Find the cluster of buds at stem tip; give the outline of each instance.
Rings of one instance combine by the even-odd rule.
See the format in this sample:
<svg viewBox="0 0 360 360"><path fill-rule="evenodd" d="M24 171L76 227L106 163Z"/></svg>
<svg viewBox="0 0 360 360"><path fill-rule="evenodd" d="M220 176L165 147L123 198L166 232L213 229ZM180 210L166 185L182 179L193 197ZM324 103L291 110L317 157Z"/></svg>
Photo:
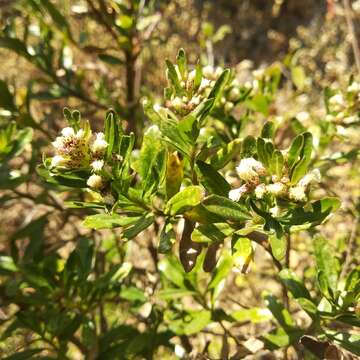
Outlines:
<svg viewBox="0 0 360 360"><path fill-rule="evenodd" d="M89 177L87 184L91 189L100 190L103 188L105 183L103 178L97 173L101 172L104 166L104 157L108 144L103 133L99 132L93 134L88 126L83 129L76 131L71 127L64 128L61 132L61 136L57 137L52 144L55 149L55 154L51 160L51 168L60 170L63 169L67 170L86 169L91 170L94 174Z"/></svg>
<svg viewBox="0 0 360 360"><path fill-rule="evenodd" d="M290 179L285 174L279 179L275 176L271 177L270 181L268 181L266 169L261 162L253 158L246 158L241 160L236 169L239 177L244 183L239 188L233 189L229 192L229 198L234 201L239 201L244 195L252 195L257 199L262 199L267 195L273 196L275 198L286 198L295 202L303 202L307 200L307 196L306 194L310 184L320 182L321 178L319 170L315 169L308 173L294 185L290 185Z"/></svg>
<svg viewBox="0 0 360 360"><path fill-rule="evenodd" d="M184 75L181 75L178 66L174 65L177 75L180 80L180 87L182 88L183 92L181 96L174 90L167 98L165 102L166 107L177 115L184 116L188 114L196 108L201 102L207 98L215 84L217 80L225 69L219 66L215 67L208 65L202 68L202 78L200 84L195 88L196 69L192 70ZM217 106L222 108L227 113L231 112L240 96L239 83L235 78L225 87L223 95L218 102Z"/></svg>

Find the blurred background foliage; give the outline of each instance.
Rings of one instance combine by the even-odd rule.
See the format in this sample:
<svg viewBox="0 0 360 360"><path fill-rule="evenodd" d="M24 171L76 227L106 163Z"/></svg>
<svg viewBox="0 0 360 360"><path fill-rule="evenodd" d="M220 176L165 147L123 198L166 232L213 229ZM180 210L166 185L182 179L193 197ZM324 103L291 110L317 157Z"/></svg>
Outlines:
<svg viewBox="0 0 360 360"><path fill-rule="evenodd" d="M293 135L308 129L318 141L316 162L323 174L322 189L341 199L342 207L323 228L314 249L311 232L295 234L292 253L292 266L315 298L320 299L325 290L316 286L313 254L325 247L325 258L332 260L325 269L343 281L359 263L359 177L357 157L360 137L358 126L331 119L326 115L336 116L338 112L330 111L327 102L331 95L346 89L352 77L360 81L345 5L350 4L351 17L356 31L360 13L360 1L290 0L55 0L0 0L0 208L0 320L1 324L0 357L12 359L179 359L272 359L355 358L360 353L359 320L318 319L311 324L311 310L306 313L294 303L288 311L275 297L283 297L283 289L277 281L277 273L263 249L258 250L250 273L232 272L226 256L210 279L198 268L186 275L175 256L157 254L156 236L159 232L158 223L131 242L125 242L116 230L94 231L84 227L81 220L92 211L69 208L66 202L81 196L44 182L35 171L43 153L51 152L50 143L64 126L63 107L79 109L95 130L101 129L106 110L112 107L124 122L124 131L136 133L138 145L149 122L142 109L143 97L159 103L166 81L164 63L166 58L174 59L180 46L187 51L189 63L233 68L237 79L243 84L260 78L265 71L275 78L266 97L258 97L243 108L235 109L234 116L243 117L252 111L246 124L254 134L267 119L278 123L277 143L286 148ZM319 322L327 322L330 329L326 338L313 338ZM216 288L218 292L213 309L207 309L202 302ZM359 115L356 101L347 111ZM278 331L273 338L264 336L274 330ZM347 339L337 331L349 330ZM282 273L284 280L293 275ZM238 136L240 126L233 131ZM300 333L306 336L299 342Z"/></svg>

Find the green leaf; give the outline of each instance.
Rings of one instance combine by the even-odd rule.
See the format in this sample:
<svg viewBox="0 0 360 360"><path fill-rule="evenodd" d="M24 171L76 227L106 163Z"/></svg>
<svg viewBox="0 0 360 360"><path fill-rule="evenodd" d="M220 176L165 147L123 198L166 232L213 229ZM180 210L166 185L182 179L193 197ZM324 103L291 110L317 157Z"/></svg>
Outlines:
<svg viewBox="0 0 360 360"><path fill-rule="evenodd" d="M139 174L143 180L147 178L151 168L151 166L158 153L162 150L162 145L160 139L160 132L153 127L150 127L145 133L143 139L138 160L131 166L139 173Z"/></svg>
<svg viewBox="0 0 360 360"><path fill-rule="evenodd" d="M241 237L236 234L233 237L232 242L234 243L233 248L233 254L232 254L234 265L238 267L242 273L246 273L247 270L252 260L253 260L254 250L252 246L251 240L245 237Z"/></svg>
<svg viewBox="0 0 360 360"><path fill-rule="evenodd" d="M231 69L228 69L224 70L217 80L214 86L208 96L208 99L214 99L214 105L220 97L224 88L226 85L229 79L231 71L229 70Z"/></svg>
<svg viewBox="0 0 360 360"><path fill-rule="evenodd" d="M187 70L187 66L186 55L184 49L181 48L178 52L177 58L176 59L179 71L183 79L186 78Z"/></svg>
<svg viewBox="0 0 360 360"><path fill-rule="evenodd" d="M272 318L272 314L271 313L268 309L264 308L260 308L254 307L255 308L247 309L242 309L231 313L231 317L232 317L237 321L243 323L250 322L253 324L255 324L268 321Z"/></svg>
<svg viewBox="0 0 360 360"><path fill-rule="evenodd" d="M219 223L215 224L205 224L197 226L192 233L191 238L194 242L204 242L202 243L212 242L223 241L235 231L235 230L230 227L227 223Z"/></svg>
<svg viewBox="0 0 360 360"><path fill-rule="evenodd" d="M264 165L266 169L269 169L270 163L270 157L269 157L267 152L266 151L266 147L265 149L266 144L265 140L261 138L258 138L257 141L257 153L259 161Z"/></svg>
<svg viewBox="0 0 360 360"><path fill-rule="evenodd" d="M179 121L177 125L177 128L180 133L184 139L189 145L193 145L198 137L199 133L199 130L197 118L198 118L199 114L197 113L198 109L197 107L194 111ZM200 105L205 104L204 102ZM200 114L202 111L201 109Z"/></svg>
<svg viewBox="0 0 360 360"><path fill-rule="evenodd" d="M311 316L314 317L316 317L318 311L317 306L314 304L315 303L307 298L304 298L300 297L296 299L299 304L303 309L305 311Z"/></svg>
<svg viewBox="0 0 360 360"><path fill-rule="evenodd" d="M297 275L289 269L282 269L284 270L280 271L279 276L281 280L291 293L295 299L301 298L305 298L311 301L311 297L309 291L308 291L303 283Z"/></svg>
<svg viewBox="0 0 360 360"><path fill-rule="evenodd" d="M202 187L198 186L189 186L180 192L174 195L167 203L165 207L165 213L174 216L185 212L191 209L200 203L203 198L204 194Z"/></svg>
<svg viewBox="0 0 360 360"><path fill-rule="evenodd" d="M183 269L179 261L174 257L170 255L166 257L160 261L158 267L161 274L167 279L174 284L180 288L186 288L185 284L185 280L184 278L185 274Z"/></svg>
<svg viewBox="0 0 360 360"><path fill-rule="evenodd" d="M353 292L360 295L360 266L358 266L358 267L352 270L347 276L345 286L345 290L349 292ZM1 260L0 262L1 264Z"/></svg>
<svg viewBox="0 0 360 360"><path fill-rule="evenodd" d="M218 150L216 154L210 158L210 163L213 167L216 171L217 170L221 169L237 155L239 154L241 149L242 143L240 139L236 139L226 144Z"/></svg>
<svg viewBox="0 0 360 360"><path fill-rule="evenodd" d="M133 224L141 218L139 217L130 217L122 216L114 213L112 214L98 214L87 216L84 221L83 224L85 227L98 230L99 229L110 229L118 227L126 227Z"/></svg>
<svg viewBox="0 0 360 360"><path fill-rule="evenodd" d="M17 109L16 104L15 106L14 98L9 89L6 82L4 80L0 80L0 107L1 107L14 113Z"/></svg>
<svg viewBox="0 0 360 360"><path fill-rule="evenodd" d="M305 72L303 67L299 66L295 66L291 68L291 74L292 80L296 87L301 91L304 89L306 81L306 77Z"/></svg>
<svg viewBox="0 0 360 360"><path fill-rule="evenodd" d="M122 65L125 63L124 60L121 59L115 56L109 54L103 53L98 55L99 59L104 62L111 65L117 65L115 66Z"/></svg>
<svg viewBox="0 0 360 360"><path fill-rule="evenodd" d="M202 310L200 311L194 312L192 315L192 319L184 324L184 334L190 336L198 333L202 330L211 322L211 312L207 310Z"/></svg>
<svg viewBox="0 0 360 360"><path fill-rule="evenodd" d="M212 166L200 160L196 162L197 168L200 174L200 181L205 188L208 192L212 193L226 197L231 189L231 187L221 174L216 171Z"/></svg>
<svg viewBox="0 0 360 360"><path fill-rule="evenodd" d="M261 132L261 136L262 138L271 139L273 138L275 131L274 123L271 121L266 121L264 125Z"/></svg>
<svg viewBox="0 0 360 360"><path fill-rule="evenodd" d="M71 34L70 27L66 19L52 3L48 0L39 0L41 4L46 10L52 19L56 27L58 27L61 31L65 32L67 36L71 39Z"/></svg>
<svg viewBox="0 0 360 360"><path fill-rule="evenodd" d="M272 163L273 173L279 178L277 179L281 179L283 170L284 163L284 159L282 154L280 150L276 150L273 152L272 159Z"/></svg>
<svg viewBox="0 0 360 360"><path fill-rule="evenodd" d="M209 212L222 218L226 221L242 221L251 219L251 216L246 207L229 199L228 198L216 195L211 195L205 199L202 203L205 208Z"/></svg>
<svg viewBox="0 0 360 360"><path fill-rule="evenodd" d="M276 259L280 261L281 260L285 257L286 253L287 245L286 237L284 236L279 236L275 234L269 236L269 241L271 248L273 254Z"/></svg>
<svg viewBox="0 0 360 360"><path fill-rule="evenodd" d="M166 60L166 62L168 73L168 78L170 82L174 88L178 96L182 96L184 92L184 89L181 87L179 77L178 79L178 75L174 66L169 60Z"/></svg>
<svg viewBox="0 0 360 360"><path fill-rule="evenodd" d="M129 301L134 302L139 302L143 303L147 300L145 296L143 291L135 287L125 287L121 289L120 293L120 297Z"/></svg>
<svg viewBox="0 0 360 360"><path fill-rule="evenodd" d="M212 276L210 283L208 285L208 289L216 289L221 282L226 278L228 274L231 270L233 265L233 261L232 256L230 256L225 250L221 255L221 257Z"/></svg>
<svg viewBox="0 0 360 360"><path fill-rule="evenodd" d="M124 238L128 239L132 239L144 230L154 223L155 217L151 214L146 214L140 218L128 228L123 232L123 234Z"/></svg>
<svg viewBox="0 0 360 360"><path fill-rule="evenodd" d="M173 224L170 222L166 222L161 232L159 241L158 252L161 253L166 253L170 251L172 247L176 240L176 235L173 228Z"/></svg>
<svg viewBox="0 0 360 360"><path fill-rule="evenodd" d="M299 155L300 157L301 152L304 142L304 136L301 134L300 134L293 140L289 150L288 155L287 163L290 170L292 169L294 164L298 161Z"/></svg>
<svg viewBox="0 0 360 360"><path fill-rule="evenodd" d="M38 261L42 258L43 254L44 242L43 244L44 238L43 234L48 221L48 214L44 214L16 231L11 237L11 243L18 239L22 239L28 237L30 241L26 247L25 252L23 256L23 262L29 262Z"/></svg>
<svg viewBox="0 0 360 360"><path fill-rule="evenodd" d="M7 274L12 273L18 271L18 269L13 259L9 256L0 256L0 274Z"/></svg>
<svg viewBox="0 0 360 360"><path fill-rule="evenodd" d="M338 273L339 265L334 253L330 248L328 241L324 238L318 235L314 239L314 253L316 260L316 264L317 270L323 274L323 278L326 282L327 286L331 289L334 294L337 289Z"/></svg>
<svg viewBox="0 0 360 360"><path fill-rule="evenodd" d="M166 196L168 200L177 193L180 189L183 179L184 174L183 167L183 162L180 158L176 151L170 154L169 152L166 167Z"/></svg>
<svg viewBox="0 0 360 360"><path fill-rule="evenodd" d="M119 141L119 137L122 132L122 130L117 118L116 114L112 111L111 110L107 112L107 113L105 121L105 125L104 129L105 135L105 139L108 144L106 151L106 156L108 160L111 160L112 158L113 151L118 149Z"/></svg>
<svg viewBox="0 0 360 360"><path fill-rule="evenodd" d="M242 145L241 154L241 158L245 158L252 157L256 152L257 148L257 144L256 139L252 136L248 136L243 140Z"/></svg>
<svg viewBox="0 0 360 360"><path fill-rule="evenodd" d="M311 156L313 147L313 141L312 134L308 132L305 133L301 135L303 135L303 145L301 150L300 159L300 160L295 164L291 174L291 184L296 184L306 173L311 160Z"/></svg>
<svg viewBox="0 0 360 360"><path fill-rule="evenodd" d="M294 209L289 210L287 214L280 218L278 218L283 225L296 228L296 226L302 226L303 229L306 224L306 228L310 228L310 227L321 223L328 217L330 213L335 211L339 208L340 204L339 199L335 198L325 198L311 203L311 208L305 209L302 207L298 207Z"/></svg>
<svg viewBox="0 0 360 360"><path fill-rule="evenodd" d="M269 112L269 107L270 103L266 96L262 94L259 93L255 95L250 99L246 100L246 104L248 108L254 111L259 112L267 116Z"/></svg>
<svg viewBox="0 0 360 360"><path fill-rule="evenodd" d="M345 349L356 355L360 355L360 335L356 334L352 334L339 332L331 331L326 331L326 336L333 341Z"/></svg>
<svg viewBox="0 0 360 360"><path fill-rule="evenodd" d="M0 37L0 47L8 49L14 51L14 52L30 61L34 58L28 53L26 45L20 40L16 38L4 37Z"/></svg>
<svg viewBox="0 0 360 360"><path fill-rule="evenodd" d="M33 135L33 129L31 128L23 128L25 129L18 130L17 133L16 137L13 142L13 147L9 154L8 153L7 158L12 158L17 156L21 154L24 150L25 146L31 142Z"/></svg>
<svg viewBox="0 0 360 360"><path fill-rule="evenodd" d="M295 323L291 316L289 312L274 295L269 294L265 294L264 296L265 302L267 306L273 315L274 317L282 328L287 331L290 331L295 329Z"/></svg>
<svg viewBox="0 0 360 360"><path fill-rule="evenodd" d="M201 84L202 78L202 67L200 63L198 62L195 69L194 87L194 91L197 91Z"/></svg>
<svg viewBox="0 0 360 360"><path fill-rule="evenodd" d="M161 290L157 292L157 296L161 299L166 300L180 299L184 297L185 296L193 296L197 293L194 291L184 289L172 288L166 288L168 289Z"/></svg>

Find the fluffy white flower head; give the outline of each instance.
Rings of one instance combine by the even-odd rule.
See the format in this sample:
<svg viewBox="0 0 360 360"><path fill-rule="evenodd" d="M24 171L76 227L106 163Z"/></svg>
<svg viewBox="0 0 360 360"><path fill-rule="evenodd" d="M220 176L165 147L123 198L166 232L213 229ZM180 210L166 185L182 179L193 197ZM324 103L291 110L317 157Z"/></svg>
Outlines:
<svg viewBox="0 0 360 360"><path fill-rule="evenodd" d="M306 199L305 188L301 186L294 186L296 187L291 187L289 190L289 196L292 200L297 201L305 201Z"/></svg>
<svg viewBox="0 0 360 360"><path fill-rule="evenodd" d="M93 175L92 175L88 178L87 183L88 186L93 189L98 190L102 189L104 185L103 178L100 176L95 174Z"/></svg>
<svg viewBox="0 0 360 360"><path fill-rule="evenodd" d="M242 185L241 187L231 190L228 195L231 200L237 202L235 201L239 201L242 195L246 193L248 190L247 186L246 185Z"/></svg>
<svg viewBox="0 0 360 360"><path fill-rule="evenodd" d="M266 186L266 190L271 194L275 196L280 196L285 194L286 192L286 185L280 182L275 182L277 183L270 184Z"/></svg>
<svg viewBox="0 0 360 360"><path fill-rule="evenodd" d="M104 161L102 160L94 160L91 164L92 169L95 171L99 171L103 168L104 164Z"/></svg>
<svg viewBox="0 0 360 360"><path fill-rule="evenodd" d="M303 178L299 180L298 186L307 188L306 187L310 184L313 183L319 183L321 180L321 175L319 169L315 169L310 172L311 173L306 174Z"/></svg>
<svg viewBox="0 0 360 360"><path fill-rule="evenodd" d="M257 199L261 199L263 198L265 194L267 189L266 188L265 184L260 184L255 188L254 192Z"/></svg>
<svg viewBox="0 0 360 360"><path fill-rule="evenodd" d="M71 137L75 136L75 132L73 128L71 127L67 127L63 128L61 132L62 136L67 137Z"/></svg>
<svg viewBox="0 0 360 360"><path fill-rule="evenodd" d="M95 134L96 138L95 139L91 145L91 150L95 153L100 153L104 152L108 145L108 143L106 142L104 133L100 132Z"/></svg>
<svg viewBox="0 0 360 360"><path fill-rule="evenodd" d="M238 174L241 179L247 182L254 182L258 181L259 177L260 176L264 176L266 172L264 167L261 162L260 162L253 158L244 158L246 159L242 159L236 169L236 170Z"/></svg>

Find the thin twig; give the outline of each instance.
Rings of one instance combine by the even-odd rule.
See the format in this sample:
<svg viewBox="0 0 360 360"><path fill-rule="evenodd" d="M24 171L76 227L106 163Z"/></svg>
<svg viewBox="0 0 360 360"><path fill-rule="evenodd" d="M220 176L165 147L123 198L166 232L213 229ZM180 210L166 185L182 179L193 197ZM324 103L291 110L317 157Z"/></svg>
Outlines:
<svg viewBox="0 0 360 360"><path fill-rule="evenodd" d="M360 76L360 54L359 45L356 36L355 28L352 15L352 11L351 9L349 0L343 0L344 11L351 42L353 50L355 60L358 73Z"/></svg>

